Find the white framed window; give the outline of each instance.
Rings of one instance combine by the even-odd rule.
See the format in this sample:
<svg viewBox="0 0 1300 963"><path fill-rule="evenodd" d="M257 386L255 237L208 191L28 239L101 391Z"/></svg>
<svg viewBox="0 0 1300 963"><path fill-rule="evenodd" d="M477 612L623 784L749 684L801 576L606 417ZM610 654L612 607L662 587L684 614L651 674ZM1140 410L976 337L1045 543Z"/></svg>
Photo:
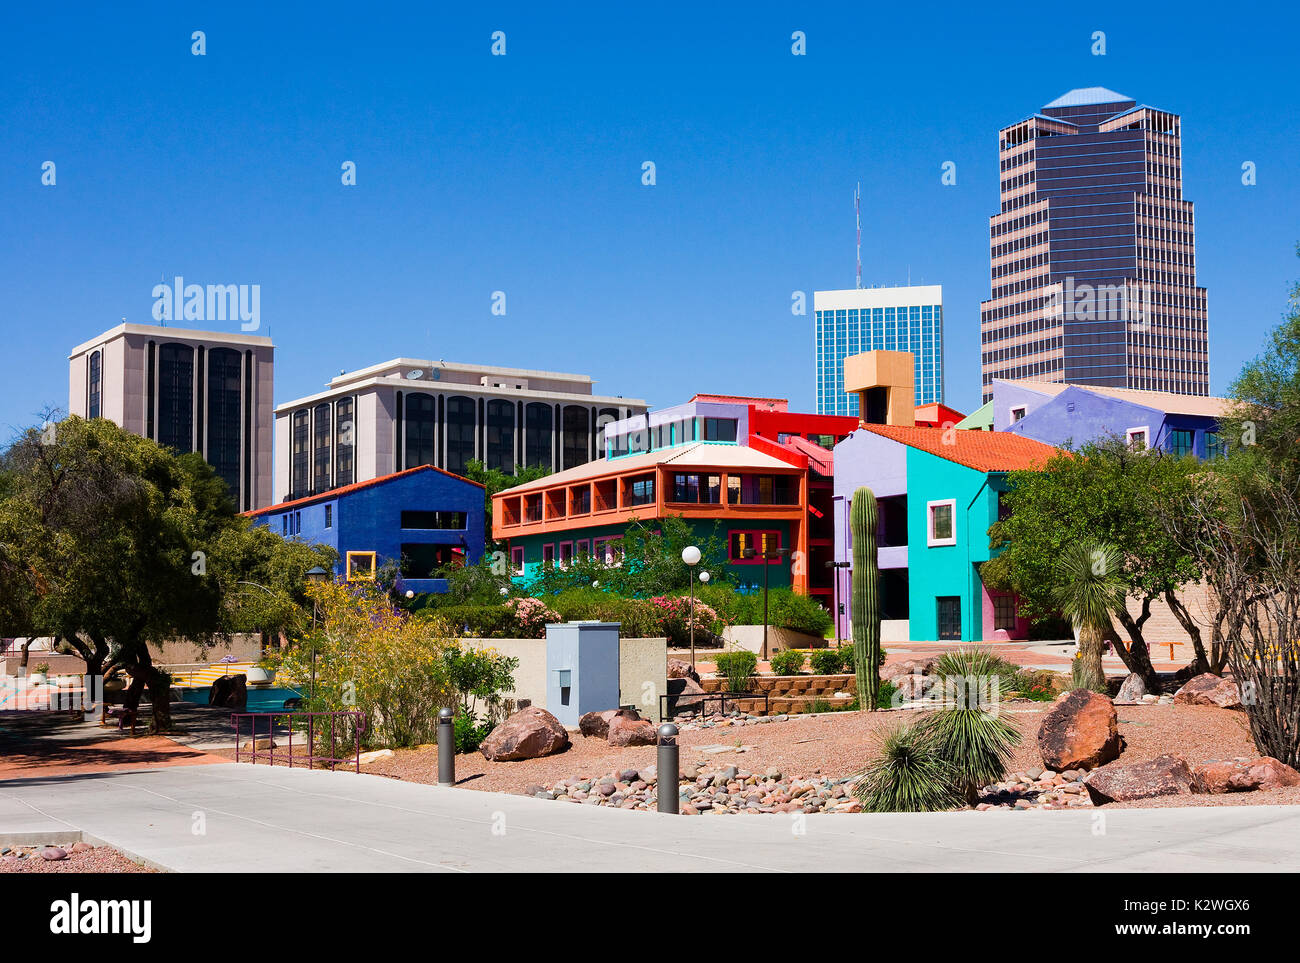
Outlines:
<svg viewBox="0 0 1300 963"><path fill-rule="evenodd" d="M1129 447L1136 451L1142 451L1148 449L1150 445L1150 438L1148 425L1126 429L1126 441Z"/></svg>
<svg viewBox="0 0 1300 963"><path fill-rule="evenodd" d="M927 502L927 545L932 547L937 546L951 546L956 544L956 530L955 499L947 499Z"/></svg>
<svg viewBox="0 0 1300 963"><path fill-rule="evenodd" d="M1022 405L1020 406L1014 406L1010 408L1010 423L1013 424L1017 423L1025 417L1027 413L1027 406Z"/></svg>

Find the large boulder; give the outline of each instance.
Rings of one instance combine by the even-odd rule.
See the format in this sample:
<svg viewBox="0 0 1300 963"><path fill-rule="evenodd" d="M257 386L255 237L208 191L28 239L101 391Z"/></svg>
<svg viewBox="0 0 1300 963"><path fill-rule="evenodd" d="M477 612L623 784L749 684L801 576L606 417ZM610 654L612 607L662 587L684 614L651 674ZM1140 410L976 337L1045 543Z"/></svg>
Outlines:
<svg viewBox="0 0 1300 963"><path fill-rule="evenodd" d="M697 684L701 682L701 678L697 671L689 662L670 657L667 661L667 679L688 678L694 680Z"/></svg>
<svg viewBox="0 0 1300 963"><path fill-rule="evenodd" d="M1122 750L1115 709L1110 700L1098 693L1083 689L1077 689L1061 695L1044 717L1037 738L1045 768L1060 772L1068 770L1091 769L1116 759Z"/></svg>
<svg viewBox="0 0 1300 963"><path fill-rule="evenodd" d="M1141 704L1143 696L1149 694L1143 677L1136 673L1130 673L1123 682L1114 700L1115 705L1126 705Z"/></svg>
<svg viewBox="0 0 1300 963"><path fill-rule="evenodd" d="M1233 679L1209 673L1204 673L1191 679L1174 694L1175 704L1209 705L1232 709L1242 707L1239 687Z"/></svg>
<svg viewBox="0 0 1300 963"><path fill-rule="evenodd" d="M618 710L612 709L598 712L594 711L586 713L579 718L579 732L585 737L608 738L610 720L617 714Z"/></svg>
<svg viewBox="0 0 1300 963"><path fill-rule="evenodd" d="M616 712L609 722L607 739L610 745L616 747L623 747L641 745L654 745L657 741L656 726L648 720L644 719L633 709L624 709Z"/></svg>
<svg viewBox="0 0 1300 963"><path fill-rule="evenodd" d="M235 709L245 709L247 702L247 691L246 676L242 674L233 676L223 676L213 681L209 691L209 705Z"/></svg>
<svg viewBox="0 0 1300 963"><path fill-rule="evenodd" d="M1300 772L1272 757L1265 756L1252 759L1248 758L1206 762L1196 767L1193 772L1197 791L1212 794L1273 789L1300 785Z"/></svg>
<svg viewBox="0 0 1300 963"><path fill-rule="evenodd" d="M936 677L924 675L918 671L914 673L896 675L890 680L895 687L899 698L904 701L915 701L924 698L936 684Z"/></svg>
<svg viewBox="0 0 1300 963"><path fill-rule="evenodd" d="M491 732L481 745L480 751L489 761L512 761L542 757L562 751L568 747L570 742L567 731L555 716L540 707L530 706L511 715Z"/></svg>
<svg viewBox="0 0 1300 963"><path fill-rule="evenodd" d="M1094 804L1101 805L1111 802L1123 802L1169 795L1189 794L1196 790L1195 779L1185 760L1177 756L1166 754L1149 761L1130 763L1115 762L1095 770L1084 779L1084 784Z"/></svg>
<svg viewBox="0 0 1300 963"><path fill-rule="evenodd" d="M704 700L698 697L705 695L705 690L697 679L687 676L674 678L670 677L667 681L668 707L667 712L670 717L682 711L694 710L702 707Z"/></svg>

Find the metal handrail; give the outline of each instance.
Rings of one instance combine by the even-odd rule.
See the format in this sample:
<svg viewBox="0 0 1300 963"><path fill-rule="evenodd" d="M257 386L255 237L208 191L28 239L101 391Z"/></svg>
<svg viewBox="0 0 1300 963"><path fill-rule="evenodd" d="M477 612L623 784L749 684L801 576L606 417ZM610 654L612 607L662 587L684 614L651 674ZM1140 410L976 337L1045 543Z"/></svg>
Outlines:
<svg viewBox="0 0 1300 963"><path fill-rule="evenodd" d="M252 730L252 765L257 763L257 719L268 719L267 732L272 745L268 750L270 766L275 764L274 726L277 719L288 719L288 767L293 769L293 734L295 722L305 718L308 732L307 768L314 768L317 762L328 763L331 771L348 759L335 756L336 738L335 720L339 718L350 718L354 723L354 756L355 772L360 773L360 737L365 728L365 714L359 711L309 712L301 712L232 713L231 720L235 730L235 763L241 762L241 719L249 719ZM326 756L315 755L315 721L317 717L328 717L330 721L330 754Z"/></svg>

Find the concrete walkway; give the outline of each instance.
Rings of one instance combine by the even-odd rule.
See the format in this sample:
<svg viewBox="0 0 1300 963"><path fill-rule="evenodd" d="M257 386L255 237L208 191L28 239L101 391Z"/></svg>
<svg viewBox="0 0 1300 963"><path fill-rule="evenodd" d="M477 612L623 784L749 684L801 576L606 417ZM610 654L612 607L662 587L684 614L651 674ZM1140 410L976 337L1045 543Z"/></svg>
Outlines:
<svg viewBox="0 0 1300 963"><path fill-rule="evenodd" d="M1224 872L1300 870L1300 807L1261 806L1109 811L854 815L681 817L564 804L517 796L415 785L375 776L232 764L0 781L0 833L84 832L161 868L179 871L255 872L406 871L774 871L1174 871Z"/></svg>

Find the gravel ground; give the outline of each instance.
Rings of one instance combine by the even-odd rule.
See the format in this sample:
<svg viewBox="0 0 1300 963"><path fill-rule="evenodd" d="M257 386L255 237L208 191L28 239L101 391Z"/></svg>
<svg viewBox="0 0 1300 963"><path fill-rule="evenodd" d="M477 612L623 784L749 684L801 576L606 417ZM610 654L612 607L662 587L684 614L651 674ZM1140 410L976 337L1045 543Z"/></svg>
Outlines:
<svg viewBox="0 0 1300 963"><path fill-rule="evenodd" d="M106 846L90 847L78 852L72 851L71 847L65 848L66 858L52 861L44 859L39 853L44 847L22 847L12 847L11 852L0 857L0 873L153 873L158 871L135 862L114 849ZM18 854L25 854L19 859Z"/></svg>

